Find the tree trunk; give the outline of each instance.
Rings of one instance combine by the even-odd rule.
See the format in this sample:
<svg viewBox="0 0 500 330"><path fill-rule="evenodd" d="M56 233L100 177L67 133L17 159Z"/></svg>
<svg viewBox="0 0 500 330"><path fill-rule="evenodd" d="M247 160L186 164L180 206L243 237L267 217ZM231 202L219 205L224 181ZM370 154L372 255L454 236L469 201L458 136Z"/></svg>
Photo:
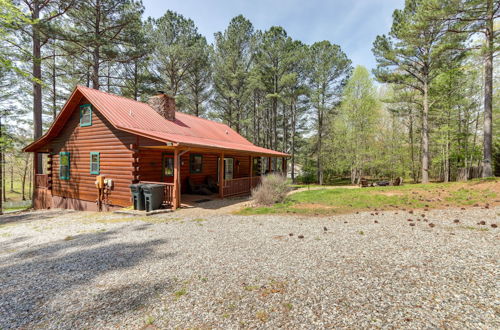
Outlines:
<svg viewBox="0 0 500 330"><path fill-rule="evenodd" d="M95 89L99 90L100 89L99 78L99 65L100 67L99 60L100 55L99 52L99 47L96 47L93 52L93 62L91 79L92 81L92 88Z"/></svg>
<svg viewBox="0 0 500 330"><path fill-rule="evenodd" d="M410 118L409 127L409 132L410 146L411 164L412 178L414 183L417 183L418 180L417 175L417 170L415 167L415 151L414 132L414 128L413 130L414 124L413 110L410 108L410 113L409 120Z"/></svg>
<svg viewBox="0 0 500 330"><path fill-rule="evenodd" d="M106 78L107 92L110 93L111 91L111 84L110 69L111 63L109 62L107 62L107 74Z"/></svg>
<svg viewBox="0 0 500 330"><path fill-rule="evenodd" d="M100 60L100 47L96 46L94 49L92 54L93 58L92 73L91 77L92 83L92 88L99 90L100 88L99 78ZM96 11L95 22L95 29L94 33L96 38L99 38L100 34L100 2L101 1L97 0L95 6Z"/></svg>
<svg viewBox="0 0 500 330"><path fill-rule="evenodd" d="M1 182L3 194L3 201L6 202L7 202L6 193L6 172L5 159L3 154L2 159L2 167L1 165L2 173L2 180Z"/></svg>
<svg viewBox="0 0 500 330"><path fill-rule="evenodd" d="M317 159L317 169L318 181L319 185L322 185L323 183L323 172L321 155L322 153L322 132L321 127L318 131L318 140Z"/></svg>
<svg viewBox="0 0 500 330"><path fill-rule="evenodd" d="M26 200L25 193L25 185L27 176L29 161L29 154L28 154L24 157L25 159L23 172L21 185L22 195L22 200L24 201Z"/></svg>
<svg viewBox="0 0 500 330"><path fill-rule="evenodd" d="M483 166L482 177L489 177L493 176L491 160L492 162L492 104L493 82L493 64L494 42L493 17L493 0L488 0L487 3L486 42L486 48L484 72L484 126L483 157Z"/></svg>
<svg viewBox="0 0 500 330"><path fill-rule="evenodd" d="M42 78L41 67L41 44L39 27L38 23L32 24L32 47L33 65L32 70L33 78L33 114L34 136L35 140L42 136L42 89L41 82ZM31 18L35 21L39 19L40 13L40 5L38 0L34 2L33 0ZM38 170L42 171L40 160Z"/></svg>
<svg viewBox="0 0 500 330"><path fill-rule="evenodd" d="M428 118L429 110L428 89L428 85L425 81L423 88L423 103L422 126L422 159L421 157L422 163L422 183L429 183L429 139Z"/></svg>
<svg viewBox="0 0 500 330"><path fill-rule="evenodd" d="M10 172L10 191L11 193L14 192L14 156L12 153L11 157Z"/></svg>
<svg viewBox="0 0 500 330"><path fill-rule="evenodd" d="M139 95L138 88L138 60L134 60L134 87L133 92L134 96L134 100L138 101L138 93Z"/></svg>
<svg viewBox="0 0 500 330"><path fill-rule="evenodd" d="M0 116L0 215L3 214L3 199L4 191L3 191L1 182L3 181L2 171L3 169L3 145L2 138L3 140L2 133L2 129L3 131L2 124L2 120L1 122L2 116Z"/></svg>
<svg viewBox="0 0 500 330"><path fill-rule="evenodd" d="M322 90L321 103L318 108L318 130L317 163L317 167L318 181L319 185L323 185L323 171L321 155L322 153L322 138L323 122L323 118L325 99L325 88L324 86Z"/></svg>
<svg viewBox="0 0 500 330"><path fill-rule="evenodd" d="M291 117L292 115L291 132L291 178L293 183L295 183L295 169L294 171L295 163L295 144L296 124L296 106L294 102Z"/></svg>
<svg viewBox="0 0 500 330"><path fill-rule="evenodd" d="M52 75L52 102L53 120L55 120L57 115L57 100L56 71L56 52L54 47L53 52Z"/></svg>
<svg viewBox="0 0 500 330"><path fill-rule="evenodd" d="M33 169L31 165L31 169L28 173L29 187L28 196L34 196L32 195L33 187ZM29 161L30 160L30 156L28 156Z"/></svg>

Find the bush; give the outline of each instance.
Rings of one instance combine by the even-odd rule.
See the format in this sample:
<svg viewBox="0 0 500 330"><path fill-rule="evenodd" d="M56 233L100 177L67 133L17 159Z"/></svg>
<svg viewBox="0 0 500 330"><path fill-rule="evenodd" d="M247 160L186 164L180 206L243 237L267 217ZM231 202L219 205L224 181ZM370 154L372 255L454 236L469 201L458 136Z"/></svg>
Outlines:
<svg viewBox="0 0 500 330"><path fill-rule="evenodd" d="M291 189L285 176L278 174L270 174L263 177L261 184L252 190L252 197L257 205L270 205L284 201L288 193Z"/></svg>

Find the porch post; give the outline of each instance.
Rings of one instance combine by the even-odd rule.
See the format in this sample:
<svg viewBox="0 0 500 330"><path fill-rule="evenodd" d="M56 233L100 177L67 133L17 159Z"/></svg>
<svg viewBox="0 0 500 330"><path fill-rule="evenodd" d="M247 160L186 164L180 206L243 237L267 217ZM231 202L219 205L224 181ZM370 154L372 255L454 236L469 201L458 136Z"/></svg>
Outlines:
<svg viewBox="0 0 500 330"><path fill-rule="evenodd" d="M180 205L180 201L179 180L180 170L179 166L180 162L179 161L179 153L177 148L175 148L174 151L174 173L173 182L174 180L173 195L172 207L175 211Z"/></svg>
<svg viewBox="0 0 500 330"><path fill-rule="evenodd" d="M286 177L287 173L287 161L285 157L282 157L282 171L285 177Z"/></svg>
<svg viewBox="0 0 500 330"><path fill-rule="evenodd" d="M33 163L34 174L41 174L42 172L40 170L39 163L40 161L38 156L39 154L38 152L34 152L34 156Z"/></svg>
<svg viewBox="0 0 500 330"><path fill-rule="evenodd" d="M219 194L220 198L224 198L224 190L223 192L224 186L224 153L221 153L220 157L219 166Z"/></svg>
<svg viewBox="0 0 500 330"><path fill-rule="evenodd" d="M271 165L272 161L272 158L270 157L268 157L268 173L271 173L272 169L272 163Z"/></svg>
<svg viewBox="0 0 500 330"><path fill-rule="evenodd" d="M250 160L249 167L249 189L251 193L252 188L252 184L253 168L253 158L250 154L249 159Z"/></svg>

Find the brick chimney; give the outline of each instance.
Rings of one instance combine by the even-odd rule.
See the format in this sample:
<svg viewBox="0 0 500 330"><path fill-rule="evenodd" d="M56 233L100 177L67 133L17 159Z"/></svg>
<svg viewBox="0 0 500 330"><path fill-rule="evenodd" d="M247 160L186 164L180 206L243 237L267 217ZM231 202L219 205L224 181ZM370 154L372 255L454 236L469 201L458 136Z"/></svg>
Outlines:
<svg viewBox="0 0 500 330"><path fill-rule="evenodd" d="M158 91L159 94L154 96L150 97L147 103L157 112L165 118L165 119L173 121L175 120L175 113L176 107L174 98L167 95L162 91Z"/></svg>

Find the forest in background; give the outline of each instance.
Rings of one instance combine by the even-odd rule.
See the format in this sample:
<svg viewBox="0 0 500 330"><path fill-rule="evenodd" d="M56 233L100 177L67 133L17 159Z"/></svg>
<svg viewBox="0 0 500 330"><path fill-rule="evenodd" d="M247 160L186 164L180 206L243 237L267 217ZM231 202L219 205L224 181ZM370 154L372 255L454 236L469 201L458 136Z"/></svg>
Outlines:
<svg viewBox="0 0 500 330"><path fill-rule="evenodd" d="M176 12L168 11L157 19L143 17L144 6L138 0L0 0L0 131L2 191L9 191L12 181L22 181L23 198L30 199L32 159L20 149L48 128L74 87L79 84L143 101L160 89L175 97L179 111L224 122L257 145L291 154L289 173L294 180L330 184L340 177L350 177L355 184L363 177L390 179L400 177L416 182L456 180L462 168L481 167L484 176L500 175L499 105L498 52L500 2L491 0L407 0L404 8L394 11L392 29L374 40L373 51L378 67L371 72L366 68L354 65L339 45L326 41L318 41L309 45L290 37L282 26L273 26L264 31L258 30L242 15L233 18L224 31L215 33L212 45L200 34L194 21Z"/></svg>

